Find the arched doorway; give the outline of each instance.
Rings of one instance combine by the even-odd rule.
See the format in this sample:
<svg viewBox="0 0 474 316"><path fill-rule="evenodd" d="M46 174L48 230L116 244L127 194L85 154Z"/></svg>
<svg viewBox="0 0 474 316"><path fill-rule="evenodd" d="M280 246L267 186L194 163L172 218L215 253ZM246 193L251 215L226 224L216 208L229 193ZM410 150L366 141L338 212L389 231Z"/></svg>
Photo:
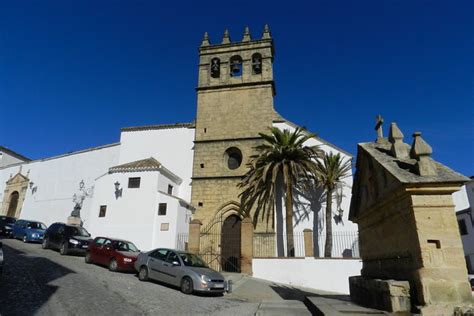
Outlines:
<svg viewBox="0 0 474 316"><path fill-rule="evenodd" d="M18 191L15 191L11 193L9 201L9 205L8 209L7 216L14 217L15 217L16 211L18 205L19 195Z"/></svg>
<svg viewBox="0 0 474 316"><path fill-rule="evenodd" d="M229 215L224 221L222 226L221 245L221 266L223 271L232 272L240 272L241 243L241 220L239 216L235 215Z"/></svg>

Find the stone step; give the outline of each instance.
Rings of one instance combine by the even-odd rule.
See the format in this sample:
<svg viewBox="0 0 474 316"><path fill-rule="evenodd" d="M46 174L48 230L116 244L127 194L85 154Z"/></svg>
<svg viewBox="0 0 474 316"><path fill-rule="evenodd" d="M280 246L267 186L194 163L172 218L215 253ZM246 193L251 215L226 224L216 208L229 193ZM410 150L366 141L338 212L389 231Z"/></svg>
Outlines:
<svg viewBox="0 0 474 316"><path fill-rule="evenodd" d="M280 316L303 315L301 316L308 315L312 315L308 309L303 302L295 300L286 300L282 301L264 301L260 304L258 309L255 315L260 316L269 315L276 316Z"/></svg>

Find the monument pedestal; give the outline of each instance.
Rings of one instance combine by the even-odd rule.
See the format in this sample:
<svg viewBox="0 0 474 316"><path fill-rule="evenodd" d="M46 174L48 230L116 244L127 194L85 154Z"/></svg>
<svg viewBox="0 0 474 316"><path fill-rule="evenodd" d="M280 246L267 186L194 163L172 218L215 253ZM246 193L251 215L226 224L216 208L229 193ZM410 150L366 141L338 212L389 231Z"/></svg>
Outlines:
<svg viewBox="0 0 474 316"><path fill-rule="evenodd" d="M70 225L74 225L81 226L82 222L81 218L79 217L69 216L67 219L67 224Z"/></svg>

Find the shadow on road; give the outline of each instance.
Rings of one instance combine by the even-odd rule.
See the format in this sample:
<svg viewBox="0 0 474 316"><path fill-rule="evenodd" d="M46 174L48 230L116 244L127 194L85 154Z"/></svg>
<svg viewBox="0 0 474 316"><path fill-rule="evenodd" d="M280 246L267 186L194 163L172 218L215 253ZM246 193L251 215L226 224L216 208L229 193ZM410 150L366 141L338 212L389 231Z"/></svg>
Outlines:
<svg viewBox="0 0 474 316"><path fill-rule="evenodd" d="M271 287L282 299L287 300L292 300L305 301L305 297L322 297L336 299L346 301L350 301L350 296L342 294L325 294L323 295L305 291L300 289L289 286L279 285L271 285Z"/></svg>
<svg viewBox="0 0 474 316"><path fill-rule="evenodd" d="M4 255L3 272L0 278L0 315L30 315L36 313L50 298L57 290L58 287L48 283L74 272L46 258L28 256L23 252L8 246L3 243L3 249Z"/></svg>

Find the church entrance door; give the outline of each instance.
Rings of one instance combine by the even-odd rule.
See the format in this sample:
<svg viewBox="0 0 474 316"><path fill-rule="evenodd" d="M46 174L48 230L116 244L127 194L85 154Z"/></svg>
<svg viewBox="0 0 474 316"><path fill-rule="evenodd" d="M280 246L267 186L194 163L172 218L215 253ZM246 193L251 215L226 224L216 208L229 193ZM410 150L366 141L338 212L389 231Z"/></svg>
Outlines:
<svg viewBox="0 0 474 316"><path fill-rule="evenodd" d="M9 206L8 209L7 216L14 217L15 217L17 206L18 206L19 194L17 191L14 191L10 196Z"/></svg>
<svg viewBox="0 0 474 316"><path fill-rule="evenodd" d="M221 247L221 266L223 271L232 272L240 272L241 243L241 220L239 216L235 215L229 215L224 221L222 226Z"/></svg>

